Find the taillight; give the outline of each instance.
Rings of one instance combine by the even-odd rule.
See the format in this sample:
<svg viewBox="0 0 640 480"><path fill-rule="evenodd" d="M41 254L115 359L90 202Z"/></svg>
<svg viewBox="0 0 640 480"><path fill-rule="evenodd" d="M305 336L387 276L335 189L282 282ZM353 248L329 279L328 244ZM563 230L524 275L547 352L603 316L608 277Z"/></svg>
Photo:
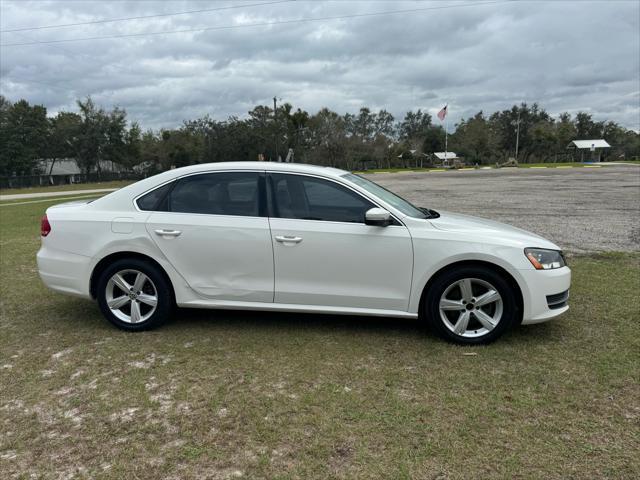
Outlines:
<svg viewBox="0 0 640 480"><path fill-rule="evenodd" d="M46 237L51 231L51 226L49 222L46 214L42 217L41 222L41 236Z"/></svg>

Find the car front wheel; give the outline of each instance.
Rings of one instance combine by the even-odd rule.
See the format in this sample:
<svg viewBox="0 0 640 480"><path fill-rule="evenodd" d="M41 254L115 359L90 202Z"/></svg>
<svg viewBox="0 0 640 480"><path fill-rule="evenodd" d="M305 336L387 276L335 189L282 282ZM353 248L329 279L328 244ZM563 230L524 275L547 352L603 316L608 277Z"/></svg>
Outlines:
<svg viewBox="0 0 640 480"><path fill-rule="evenodd" d="M103 314L112 324L124 330L131 331L138 331L154 328L165 322L171 313L172 305L172 297L169 285L163 274L153 264L137 259L122 259L115 262L104 270L99 279L97 291L98 303Z"/></svg>
<svg viewBox="0 0 640 480"><path fill-rule="evenodd" d="M447 340L462 344L471 344L488 343L495 340L515 324L518 316L516 297L512 287L503 277L491 269L483 267L464 267L450 270L436 278L428 291L424 307L427 320L433 330Z"/></svg>

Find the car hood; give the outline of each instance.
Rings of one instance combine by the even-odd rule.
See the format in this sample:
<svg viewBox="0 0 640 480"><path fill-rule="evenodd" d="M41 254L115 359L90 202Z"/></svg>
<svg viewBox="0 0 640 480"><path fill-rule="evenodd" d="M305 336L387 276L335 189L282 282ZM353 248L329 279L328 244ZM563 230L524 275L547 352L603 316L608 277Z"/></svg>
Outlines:
<svg viewBox="0 0 640 480"><path fill-rule="evenodd" d="M525 247L534 247L560 250L559 247L550 241L540 236L522 229L498 222L482 218L448 212L440 212L440 217L428 220L437 229L444 231L466 233L473 235L510 241Z"/></svg>

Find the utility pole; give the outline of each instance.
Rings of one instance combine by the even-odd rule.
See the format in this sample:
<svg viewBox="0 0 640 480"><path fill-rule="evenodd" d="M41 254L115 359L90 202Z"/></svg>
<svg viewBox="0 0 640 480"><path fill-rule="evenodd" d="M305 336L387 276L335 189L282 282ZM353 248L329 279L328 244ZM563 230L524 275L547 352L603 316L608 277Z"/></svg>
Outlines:
<svg viewBox="0 0 640 480"><path fill-rule="evenodd" d="M518 159L519 139L520 121L520 110L518 110L518 114L516 123L517 127L516 147L515 152L515 156L516 162Z"/></svg>
<svg viewBox="0 0 640 480"><path fill-rule="evenodd" d="M274 95L273 99L274 109L274 122L276 130L275 133L275 143L276 161L279 162L278 143L279 143L278 134L279 130L277 122L277 99Z"/></svg>

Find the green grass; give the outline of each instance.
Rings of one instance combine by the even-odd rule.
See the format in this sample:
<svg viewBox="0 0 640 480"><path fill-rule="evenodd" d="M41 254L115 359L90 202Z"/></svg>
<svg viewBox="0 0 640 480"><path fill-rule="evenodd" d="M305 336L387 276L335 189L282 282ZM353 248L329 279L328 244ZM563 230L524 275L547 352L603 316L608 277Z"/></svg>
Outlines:
<svg viewBox="0 0 640 480"><path fill-rule="evenodd" d="M0 478L33 477L166 478L337 478L496 479L637 478L640 467L638 426L640 419L639 336L640 254L619 254L577 257L570 260L574 273L570 313L548 324L518 328L490 347L461 348L431 337L415 321L251 312L181 311L175 320L160 330L133 335L119 331L104 322L95 303L48 292L39 281L34 257L39 245L39 219L48 203L0 208Z"/></svg>
<svg viewBox="0 0 640 480"><path fill-rule="evenodd" d="M69 191L94 189L121 188L134 182L130 180L121 180L119 181L99 182L68 185L45 186L39 187L8 189L0 189L0 195L23 194L53 192Z"/></svg>

